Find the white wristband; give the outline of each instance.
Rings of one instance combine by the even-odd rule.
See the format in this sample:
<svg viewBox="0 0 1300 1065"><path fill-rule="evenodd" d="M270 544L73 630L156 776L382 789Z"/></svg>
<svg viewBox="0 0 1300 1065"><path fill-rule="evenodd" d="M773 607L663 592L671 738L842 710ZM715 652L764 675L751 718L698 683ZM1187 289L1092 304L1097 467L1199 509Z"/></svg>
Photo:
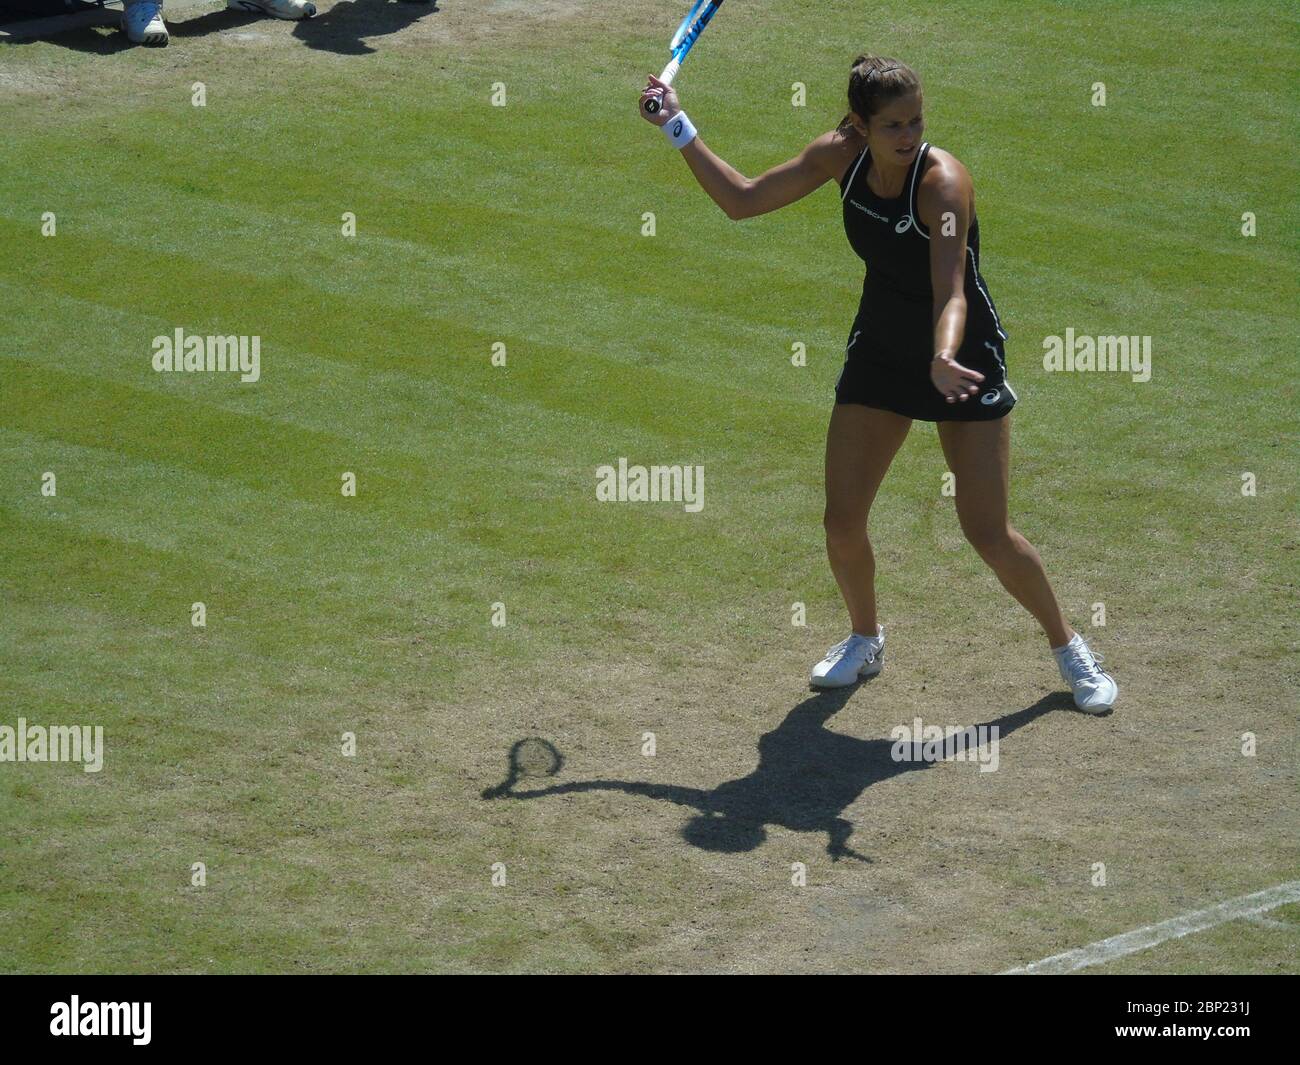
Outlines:
<svg viewBox="0 0 1300 1065"><path fill-rule="evenodd" d="M662 128L671 145L677 149L681 149L697 136L697 131L684 111L678 111Z"/></svg>

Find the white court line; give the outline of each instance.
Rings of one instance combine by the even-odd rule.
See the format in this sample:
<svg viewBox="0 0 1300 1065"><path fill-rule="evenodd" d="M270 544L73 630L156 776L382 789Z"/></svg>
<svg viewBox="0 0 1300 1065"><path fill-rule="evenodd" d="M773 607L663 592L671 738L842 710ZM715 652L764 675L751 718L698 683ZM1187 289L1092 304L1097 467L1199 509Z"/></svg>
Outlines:
<svg viewBox="0 0 1300 1065"><path fill-rule="evenodd" d="M1229 900L1212 907L1173 918L1016 968L1005 971L1002 975L1023 974L1060 974L1103 963L1155 946L1166 941L1209 929L1227 922L1256 915L1290 902L1300 901L1300 881L1292 881L1252 894Z"/></svg>
<svg viewBox="0 0 1300 1065"><path fill-rule="evenodd" d="M1288 930L1293 930L1300 926L1293 925L1257 914L1247 919L1251 923L1263 927L1265 927Z"/></svg>

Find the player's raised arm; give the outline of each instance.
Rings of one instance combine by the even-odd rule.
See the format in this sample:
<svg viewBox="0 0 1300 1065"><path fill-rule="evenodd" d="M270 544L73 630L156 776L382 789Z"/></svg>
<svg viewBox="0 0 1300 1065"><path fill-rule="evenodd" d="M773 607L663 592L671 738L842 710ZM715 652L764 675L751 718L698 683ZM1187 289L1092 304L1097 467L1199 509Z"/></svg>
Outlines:
<svg viewBox="0 0 1300 1065"><path fill-rule="evenodd" d="M698 182L730 219L737 220L777 210L811 193L833 176L831 143L836 134L828 133L807 145L798 155L753 179L746 177L710 150L702 141L680 106L674 89L652 75L639 101L639 112L646 121L664 129L674 147L678 147ZM654 99L661 106L655 114L647 113L644 102Z"/></svg>

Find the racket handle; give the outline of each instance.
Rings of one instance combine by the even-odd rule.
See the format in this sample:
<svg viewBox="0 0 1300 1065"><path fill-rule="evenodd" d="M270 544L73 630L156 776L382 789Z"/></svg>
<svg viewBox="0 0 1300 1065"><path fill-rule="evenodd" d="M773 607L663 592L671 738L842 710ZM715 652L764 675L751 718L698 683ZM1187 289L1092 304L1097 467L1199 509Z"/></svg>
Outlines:
<svg viewBox="0 0 1300 1065"><path fill-rule="evenodd" d="M659 78L660 82L671 85L680 68L680 61L674 57L664 69ZM644 105L647 114L656 114L660 109L660 104L658 100L650 99Z"/></svg>

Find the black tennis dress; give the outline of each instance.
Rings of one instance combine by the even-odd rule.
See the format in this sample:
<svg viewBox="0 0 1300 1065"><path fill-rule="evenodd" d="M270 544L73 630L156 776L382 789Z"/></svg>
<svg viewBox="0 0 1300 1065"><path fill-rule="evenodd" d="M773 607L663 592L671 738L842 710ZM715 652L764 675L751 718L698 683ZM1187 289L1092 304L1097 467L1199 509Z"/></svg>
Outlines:
<svg viewBox="0 0 1300 1065"><path fill-rule="evenodd" d="M930 236L916 214L917 188L932 145L922 143L908 172L902 195L887 200L872 193L866 178L872 162L868 148L857 156L841 181L844 224L850 244L868 266L859 308L847 344L845 365L836 386L836 402L862 404L926 421L999 419L1009 413L1018 398L1006 379L1004 343L1007 337L979 270L979 233L977 220L972 218L967 237L964 286L967 310L964 335L955 361L984 375L979 393L962 402L948 403L930 379L929 368L934 354L933 297L930 262Z"/></svg>

